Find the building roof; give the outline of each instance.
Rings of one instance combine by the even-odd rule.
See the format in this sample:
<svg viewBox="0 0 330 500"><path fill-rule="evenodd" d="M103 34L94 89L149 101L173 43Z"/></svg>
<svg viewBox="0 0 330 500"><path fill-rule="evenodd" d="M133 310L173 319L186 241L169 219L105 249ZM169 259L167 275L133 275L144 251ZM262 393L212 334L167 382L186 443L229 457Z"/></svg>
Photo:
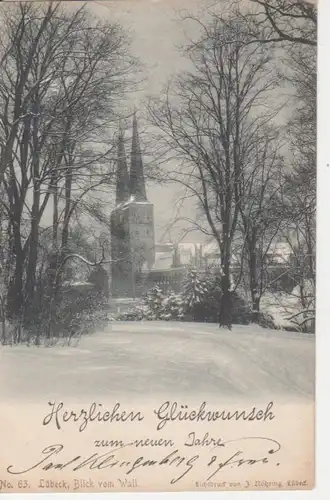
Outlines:
<svg viewBox="0 0 330 500"><path fill-rule="evenodd" d="M116 208L122 208L124 203L130 202L141 203L148 203L146 193L142 155L141 154L136 114L134 111L133 122L131 156L130 172L128 172L127 162L124 141L124 134L121 128L119 132L118 147L117 170L116 197Z"/></svg>
<svg viewBox="0 0 330 500"><path fill-rule="evenodd" d="M186 266L194 262L194 258L196 255L196 250L198 251L202 245L202 255L207 258L208 263L214 262L218 262L220 258L220 253L218 245L216 241L212 241L208 243L190 243L184 242L177 245L179 253L181 265ZM160 244L156 244L155 261L153 268L155 270L163 270L170 269L173 264L173 257L175 245L171 243L162 243ZM270 248L268 254L272 257L275 262L282 263L286 262L292 253L290 246L288 243L282 241L273 244ZM233 255L232 258L232 265L240 261L240 257Z"/></svg>
<svg viewBox="0 0 330 500"><path fill-rule="evenodd" d="M132 147L131 152L131 158L130 181L130 192L133 197L139 202L143 201L147 201L146 190L145 185L143 163L140 146L136 114L134 111L133 122Z"/></svg>

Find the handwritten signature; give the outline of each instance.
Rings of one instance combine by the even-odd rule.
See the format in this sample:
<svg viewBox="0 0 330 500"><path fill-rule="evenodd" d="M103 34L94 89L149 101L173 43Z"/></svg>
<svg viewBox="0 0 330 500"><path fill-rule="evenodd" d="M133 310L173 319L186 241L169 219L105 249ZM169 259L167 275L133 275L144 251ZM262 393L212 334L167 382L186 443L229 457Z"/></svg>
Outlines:
<svg viewBox="0 0 330 500"><path fill-rule="evenodd" d="M128 475L140 468L148 467L168 467L178 469L177 474L171 479L170 483L175 484L192 471L195 466L202 458L200 454L182 454L176 449L157 459L142 455L130 460L120 460L116 454L124 447L131 446L131 442L118 448L109 451L103 454L95 453L87 458L77 455L68 460L63 460L64 444L53 444L43 449L41 453L41 459L34 463L23 468L13 465L7 466L7 472L14 475L25 474L33 470L53 471L57 470L70 469L75 472L82 469L97 470L108 468L114 469L119 468ZM225 468L232 467L252 466L256 464L268 464L271 458L278 454L281 448L280 443L270 438L262 437L245 437L221 443L221 448L204 464L209 472L208 481ZM255 449L258 444L258 449L263 448L258 454L252 451L252 456L247 457L243 447L248 443Z"/></svg>

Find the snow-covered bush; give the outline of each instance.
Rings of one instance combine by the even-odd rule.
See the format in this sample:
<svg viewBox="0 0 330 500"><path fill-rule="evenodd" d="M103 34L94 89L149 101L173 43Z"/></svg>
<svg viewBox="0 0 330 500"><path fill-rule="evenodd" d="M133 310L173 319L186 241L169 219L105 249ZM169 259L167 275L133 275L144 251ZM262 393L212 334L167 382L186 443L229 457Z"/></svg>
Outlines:
<svg viewBox="0 0 330 500"><path fill-rule="evenodd" d="M183 320L185 311L184 302L182 296L171 291L170 290L166 296L159 287L156 286L151 289L140 303L135 305L129 310L127 312L121 313L117 316L117 319L123 321L159 320L176 321Z"/></svg>
<svg viewBox="0 0 330 500"><path fill-rule="evenodd" d="M150 289L145 298L143 304L145 307L146 319L153 320L161 319L159 318L163 310L163 303L165 296L162 290L158 286L154 286L154 287Z"/></svg>
<svg viewBox="0 0 330 500"><path fill-rule="evenodd" d="M193 269L187 274L185 281L182 295L184 299L186 315L187 319L194 321L215 322L219 322L219 306L222 294L221 285L221 277L215 275L210 272L199 272ZM244 299L236 292L232 292L232 322L235 324L248 324L251 320L251 310Z"/></svg>
<svg viewBox="0 0 330 500"><path fill-rule="evenodd" d="M278 329L279 327L276 323L274 317L270 314L266 312L259 312L259 316L258 323L261 327L268 329Z"/></svg>
<svg viewBox="0 0 330 500"><path fill-rule="evenodd" d="M136 304L131 308L127 311L119 313L115 315L115 319L121 321L140 321L148 319L152 319L150 317L150 311L148 307L143 303L139 303L141 304Z"/></svg>
<svg viewBox="0 0 330 500"><path fill-rule="evenodd" d="M221 296L219 292L219 278L208 272L201 272L191 267L183 283L183 288L182 295L186 319L194 321L216 321L219 301Z"/></svg>
<svg viewBox="0 0 330 500"><path fill-rule="evenodd" d="M198 272L195 268L190 269L185 278L183 284L183 289L182 294L185 305L187 309L191 310L198 304L202 304L209 293L211 284L209 279L209 275L204 273Z"/></svg>
<svg viewBox="0 0 330 500"><path fill-rule="evenodd" d="M160 314L160 319L165 320L183 320L185 313L185 306L183 298L181 294L176 294L173 292L169 292L169 295L164 298L162 305L162 310Z"/></svg>
<svg viewBox="0 0 330 500"><path fill-rule="evenodd" d="M29 344L42 345L40 344L53 345L60 340L70 343L72 339L79 339L81 335L92 332L114 319L109 314L109 309L107 297L100 293L90 284L85 283L78 286L66 286L61 289L56 297L51 297L44 295L42 304L35 304L33 309L35 318L28 323L25 327L20 329L20 342L28 342Z"/></svg>
<svg viewBox="0 0 330 500"><path fill-rule="evenodd" d="M188 273L184 281L182 293L177 294L171 291L166 294L157 286L153 287L142 300L140 304L136 305L128 311L117 316L117 320L128 321L155 320L178 321L212 322L217 323L219 320L219 307L221 296L221 285L220 278L212 273L204 272L199 272L192 268ZM232 293L233 323L240 324L249 324L251 317L251 311L244 300L235 291Z"/></svg>

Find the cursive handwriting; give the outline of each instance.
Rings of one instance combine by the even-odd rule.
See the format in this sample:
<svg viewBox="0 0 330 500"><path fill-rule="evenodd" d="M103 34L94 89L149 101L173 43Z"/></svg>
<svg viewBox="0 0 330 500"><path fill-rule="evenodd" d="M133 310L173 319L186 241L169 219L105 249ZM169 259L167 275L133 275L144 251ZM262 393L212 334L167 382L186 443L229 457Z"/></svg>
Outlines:
<svg viewBox="0 0 330 500"><path fill-rule="evenodd" d="M251 466L258 464L269 464L269 459L280 451L281 447L280 443L270 438L260 437L246 437L225 442L223 445L227 448L235 448L239 443L239 449L233 450L231 456L222 462L218 455L213 455L207 466L212 467L215 463L215 469L206 480L208 481L214 477L217 473L227 467L231 467L235 466L240 467L244 465ZM243 453L242 446L243 443L251 442L255 445L257 440L260 444L264 444L265 450L261 456L252 458L245 458ZM279 462L275 465L280 465Z"/></svg>
<svg viewBox="0 0 330 500"><path fill-rule="evenodd" d="M261 421L273 420L275 417L274 413L271 411L274 404L273 402L269 402L266 409L258 409L254 407L250 410L241 410L231 411L224 409L213 411L206 409L207 403L203 401L198 410L192 409L192 410L186 405L180 405L176 402L165 401L154 413L159 421L157 426L157 430L163 429L167 422L182 421L191 421L196 422L203 421L214 422L220 420L226 421L227 420Z"/></svg>
<svg viewBox="0 0 330 500"><path fill-rule="evenodd" d="M120 460L115 453L127 446L137 445L136 440L102 454L94 453L86 458L80 455L75 456L69 460L62 458L64 449L63 444L52 444L41 451L41 459L21 469L13 465L7 466L7 472L14 475L24 474L37 469L48 471L70 469L75 472L82 469L97 470L108 468L114 469L119 468L128 475L140 468L148 467L165 467L176 468L177 472L170 482L172 484L179 482L184 477L191 472L197 461L201 459L199 453L189 456L180 453L178 449L168 452L161 457L156 459L142 455L129 460ZM247 437L220 443L221 449L204 464L211 471L207 480L212 478L226 467L233 467L252 466L256 464L268 464L270 458L280 451L281 445L273 439L262 437ZM243 449L245 444L249 444L253 451L249 457ZM258 444L258 453L254 450ZM216 444L213 449L220 445Z"/></svg>
<svg viewBox="0 0 330 500"><path fill-rule="evenodd" d="M199 455L195 455L191 457L181 456L177 448L160 459L151 459L140 456L133 460L118 460L114 452L118 450L112 450L106 453L102 454L95 453L86 459L79 455L67 461L62 461L54 462L54 456L59 455L65 447L61 444L55 444L46 447L41 454L46 456L31 466L21 470L15 470L13 464L7 467L7 473L18 475L26 473L36 469L40 469L45 471L56 470L62 470L70 466L72 471L77 471L84 468L91 470L101 470L107 468L118 468L125 469L126 476L142 467L163 466L167 466L179 468L183 468L182 472L171 480L171 484L175 484L191 471L195 462L199 459Z"/></svg>
<svg viewBox="0 0 330 500"><path fill-rule="evenodd" d="M43 420L43 425L46 426L54 422L58 430L60 430L64 423L71 421L76 423L80 423L79 432L81 432L85 430L89 422L126 422L128 421L133 422L137 421L139 422L145 419L141 412L125 411L120 409L120 403L116 403L110 411L103 409L103 405L101 404L92 403L88 409L81 409L80 412L69 411L63 410L64 405L63 402L58 403L54 402L49 402L48 405L51 406L51 411Z"/></svg>

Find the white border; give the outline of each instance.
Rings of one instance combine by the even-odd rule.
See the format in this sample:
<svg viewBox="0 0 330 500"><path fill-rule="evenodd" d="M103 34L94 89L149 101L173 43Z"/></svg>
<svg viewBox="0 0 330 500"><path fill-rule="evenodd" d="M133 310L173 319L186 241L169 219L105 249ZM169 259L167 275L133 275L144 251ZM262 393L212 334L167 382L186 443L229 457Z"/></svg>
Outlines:
<svg viewBox="0 0 330 500"><path fill-rule="evenodd" d="M330 394L329 373L329 361L330 345L329 341L330 281L330 154L330 64L329 56L330 44L330 4L329 0L320 0L318 6L319 10L318 45L318 92L317 151L318 155L317 164L317 173L318 177L317 184L317 301L316 384L317 391L316 396L316 490L319 499L329 497L329 483L330 463L328 458L330 446L328 419L329 406L327 402Z"/></svg>

